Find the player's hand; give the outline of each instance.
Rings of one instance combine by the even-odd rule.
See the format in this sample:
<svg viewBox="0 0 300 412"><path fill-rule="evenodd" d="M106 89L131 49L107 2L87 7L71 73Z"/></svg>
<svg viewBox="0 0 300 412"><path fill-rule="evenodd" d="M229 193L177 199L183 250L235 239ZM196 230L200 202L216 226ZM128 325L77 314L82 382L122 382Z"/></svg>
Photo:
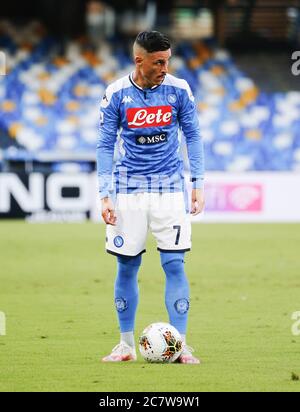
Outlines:
<svg viewBox="0 0 300 412"><path fill-rule="evenodd" d="M102 199L102 217L104 221L107 225L110 225L115 226L116 224L116 219L114 207L113 203L111 199L107 197L107 198Z"/></svg>
<svg viewBox="0 0 300 412"><path fill-rule="evenodd" d="M195 216L199 214L204 210L205 202L204 197L204 193L203 189L193 189L192 192L191 212L191 213L194 217Z"/></svg>

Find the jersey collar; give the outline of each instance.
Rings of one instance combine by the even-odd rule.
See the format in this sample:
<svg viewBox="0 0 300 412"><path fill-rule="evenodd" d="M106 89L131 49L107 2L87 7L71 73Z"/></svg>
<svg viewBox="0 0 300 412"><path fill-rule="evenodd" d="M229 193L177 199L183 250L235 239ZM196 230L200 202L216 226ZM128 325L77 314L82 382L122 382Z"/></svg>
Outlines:
<svg viewBox="0 0 300 412"><path fill-rule="evenodd" d="M133 86L142 91L153 91L155 90L163 84L164 80L163 81L160 85L156 85L150 88L144 89L138 85L134 82L133 77L134 72L132 72L131 74L130 72L129 79Z"/></svg>

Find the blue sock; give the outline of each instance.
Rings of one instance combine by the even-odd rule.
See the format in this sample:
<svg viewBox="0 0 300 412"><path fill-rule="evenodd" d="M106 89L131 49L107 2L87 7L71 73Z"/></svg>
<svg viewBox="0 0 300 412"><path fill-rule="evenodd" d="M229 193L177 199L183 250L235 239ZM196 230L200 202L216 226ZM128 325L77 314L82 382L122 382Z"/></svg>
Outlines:
<svg viewBox="0 0 300 412"><path fill-rule="evenodd" d="M141 262L141 255L136 257L118 257L118 271L115 286L115 305L117 312L119 321L120 331L122 333L134 331L135 317L136 311L138 304L138 299L139 295L137 275Z"/></svg>
<svg viewBox="0 0 300 412"><path fill-rule="evenodd" d="M165 301L169 317L169 322L182 334L186 335L189 305L189 284L184 269L184 253L161 252L161 263L166 275L166 284Z"/></svg>

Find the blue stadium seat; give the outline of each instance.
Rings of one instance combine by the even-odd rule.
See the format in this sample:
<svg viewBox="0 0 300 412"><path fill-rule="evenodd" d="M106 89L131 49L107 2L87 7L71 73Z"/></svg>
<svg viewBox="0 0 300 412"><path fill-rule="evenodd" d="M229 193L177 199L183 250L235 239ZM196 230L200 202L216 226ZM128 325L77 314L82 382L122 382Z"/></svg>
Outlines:
<svg viewBox="0 0 300 412"><path fill-rule="evenodd" d="M0 77L0 129L11 139L11 148L5 147L4 154L7 158L24 159L33 158L46 153L54 156L59 152L78 159L81 155L86 158L94 159L98 125L98 113L100 100L107 84L124 74L132 65L131 58L124 48L114 44L114 55L106 53L104 59L76 43L76 52L67 52L65 57L57 56L58 44L54 39L40 36L39 40L31 44L29 39L23 39L28 45L24 48L4 25L0 39L0 46L9 56L7 76ZM196 43L186 42L178 44L174 53L174 64L171 68L172 73L188 81L195 96L205 147L207 170L235 171L262 170L300 170L300 92L294 92L269 94L259 90L251 79L238 69L227 51L218 49L214 40ZM54 166L55 171L63 166L59 163Z"/></svg>

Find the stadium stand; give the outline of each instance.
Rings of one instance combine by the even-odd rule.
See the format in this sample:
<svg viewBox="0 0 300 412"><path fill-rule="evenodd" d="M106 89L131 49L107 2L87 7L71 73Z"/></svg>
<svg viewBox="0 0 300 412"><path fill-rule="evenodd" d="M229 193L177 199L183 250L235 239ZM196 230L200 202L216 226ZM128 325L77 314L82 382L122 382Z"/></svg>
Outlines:
<svg viewBox="0 0 300 412"><path fill-rule="evenodd" d="M105 42L98 53L93 51L80 40L70 42L66 48L65 55L61 56L56 41L48 37L40 23L33 22L21 28L3 20L0 24L0 49L5 51L7 72L5 76L0 76L0 160L34 160L51 163L54 169L59 168L60 162L76 162L82 168L86 168L88 163L95 161L95 146L97 137L99 102L107 84L131 71L133 67L129 53L120 45ZM254 81L238 68L228 52L217 47L214 41L200 42L187 41L176 45L170 72L188 81L193 90L199 111L199 119L205 144L207 170L233 171L300 170L300 92L296 90L285 93L279 92L268 93L258 88Z"/></svg>

